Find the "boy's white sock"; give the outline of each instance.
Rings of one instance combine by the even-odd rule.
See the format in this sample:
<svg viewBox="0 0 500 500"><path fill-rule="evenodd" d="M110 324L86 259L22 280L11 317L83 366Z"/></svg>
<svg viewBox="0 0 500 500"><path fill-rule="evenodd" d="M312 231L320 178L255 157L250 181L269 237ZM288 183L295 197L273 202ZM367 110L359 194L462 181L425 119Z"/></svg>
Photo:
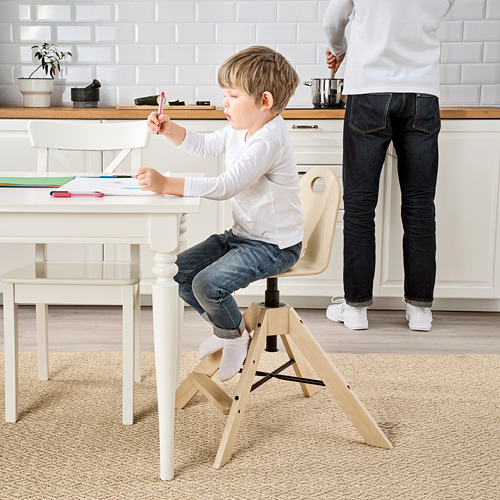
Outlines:
<svg viewBox="0 0 500 500"><path fill-rule="evenodd" d="M250 336L246 330L244 330L241 337L234 339L228 339L224 340L222 357L218 373L219 380L223 382L228 380L238 373L246 358L249 344Z"/></svg>
<svg viewBox="0 0 500 500"><path fill-rule="evenodd" d="M200 361L209 355L216 352L224 347L224 339L214 335L210 335L212 336L200 344L198 352L198 358Z"/></svg>

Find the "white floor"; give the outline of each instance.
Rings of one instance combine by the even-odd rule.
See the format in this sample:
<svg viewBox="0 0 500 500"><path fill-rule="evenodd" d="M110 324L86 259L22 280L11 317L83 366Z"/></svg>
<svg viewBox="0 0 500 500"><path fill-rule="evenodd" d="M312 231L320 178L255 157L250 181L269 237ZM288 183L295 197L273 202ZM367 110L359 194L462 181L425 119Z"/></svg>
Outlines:
<svg viewBox="0 0 500 500"><path fill-rule="evenodd" d="M451 354L500 354L500 313L434 312L433 329L429 332L412 332L408 328L403 311L370 310L368 315L370 328L365 331L351 331L340 325L327 320L323 309L298 309L299 313L307 326L327 352L352 353ZM117 307L83 307L51 306L49 310L49 350L58 352L105 351L121 351L121 310ZM200 343L211 334L211 327L190 308L186 308L183 331L183 351L196 351ZM19 311L19 351L36 351L34 306L20 306ZM153 351L152 312L150 307L143 307L141 315L142 329L142 349L148 351ZM3 350L3 312L0 307L0 349Z"/></svg>

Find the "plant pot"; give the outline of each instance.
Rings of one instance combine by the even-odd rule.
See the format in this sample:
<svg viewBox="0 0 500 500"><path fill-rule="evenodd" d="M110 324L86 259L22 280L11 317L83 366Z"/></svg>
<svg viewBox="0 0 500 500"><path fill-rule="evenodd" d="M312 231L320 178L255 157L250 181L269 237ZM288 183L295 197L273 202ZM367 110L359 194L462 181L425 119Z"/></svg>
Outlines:
<svg viewBox="0 0 500 500"><path fill-rule="evenodd" d="M23 96L23 103L24 107L50 107L50 97L54 87L54 80L50 78L19 78L19 89Z"/></svg>

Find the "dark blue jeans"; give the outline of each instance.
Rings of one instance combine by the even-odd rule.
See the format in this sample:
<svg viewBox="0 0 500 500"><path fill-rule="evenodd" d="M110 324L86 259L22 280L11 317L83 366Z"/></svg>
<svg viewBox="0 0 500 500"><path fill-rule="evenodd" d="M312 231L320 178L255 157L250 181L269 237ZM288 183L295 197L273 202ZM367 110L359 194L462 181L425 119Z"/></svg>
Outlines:
<svg viewBox="0 0 500 500"><path fill-rule="evenodd" d="M398 160L398 173L401 192L401 215L403 226L404 295L407 302L416 306L427 307L432 306L436 267L436 233L434 201L438 166L438 136L440 128L439 98L426 94L402 93L378 93L348 96L344 124L343 184L344 190L344 289L346 302L350 305L364 307L372 304L375 263L375 210L378 199L380 174L389 144L393 142Z"/></svg>
<svg viewBox="0 0 500 500"><path fill-rule="evenodd" d="M226 231L222 234L214 234L204 241L179 254L177 260L178 272L174 279L179 285L179 296L213 324L215 335L222 338L236 338L240 336L245 325L237 304L232 293L257 280L278 275L290 269L299 259L302 245L301 242L289 248L281 249L276 245L260 241L241 238L233 235L232 231Z"/></svg>

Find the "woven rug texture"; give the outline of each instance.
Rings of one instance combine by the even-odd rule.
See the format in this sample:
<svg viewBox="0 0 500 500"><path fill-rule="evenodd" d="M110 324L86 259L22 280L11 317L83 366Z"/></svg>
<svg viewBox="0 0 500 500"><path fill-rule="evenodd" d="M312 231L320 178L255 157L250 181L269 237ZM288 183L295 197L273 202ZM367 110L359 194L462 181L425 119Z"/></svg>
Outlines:
<svg viewBox="0 0 500 500"><path fill-rule="evenodd" d="M0 405L0 499L215 499L219 500L326 499L444 499L463 500L500 498L500 355L447 355L331 354L331 359L395 447L391 451L368 446L325 387L311 398L305 398L297 383L272 380L251 393L231 460L219 471L212 467L226 420L200 393L182 410L176 410L175 445L175 480L162 482L159 477L158 421L153 353L142 353L142 381L135 386L135 425L121 426L121 353L50 353L50 381L38 382L35 353L19 353L19 421L15 424L5 424L3 390ZM285 354L264 353L259 369L274 369L285 361ZM182 366L184 376L196 365L196 353L183 353ZM222 385L232 395L238 376ZM4 354L0 358L0 383L3 388Z"/></svg>

